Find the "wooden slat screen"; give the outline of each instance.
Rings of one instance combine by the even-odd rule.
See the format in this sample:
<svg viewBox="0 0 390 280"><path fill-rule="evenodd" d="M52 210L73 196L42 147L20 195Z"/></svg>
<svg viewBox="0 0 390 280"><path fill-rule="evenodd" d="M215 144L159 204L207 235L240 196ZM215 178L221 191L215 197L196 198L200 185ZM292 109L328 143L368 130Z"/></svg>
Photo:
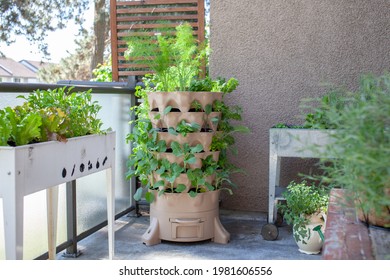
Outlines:
<svg viewBox="0 0 390 280"><path fill-rule="evenodd" d="M158 0L124 1L110 0L111 39L112 66L113 78L114 81L127 81L129 76L140 76L151 72L142 65L138 65L124 57L124 52L127 50L126 37L131 36L153 36L158 28L172 28L173 32L175 27L185 22L189 22L194 30L194 34L201 43L205 38L205 23L204 0Z"/></svg>

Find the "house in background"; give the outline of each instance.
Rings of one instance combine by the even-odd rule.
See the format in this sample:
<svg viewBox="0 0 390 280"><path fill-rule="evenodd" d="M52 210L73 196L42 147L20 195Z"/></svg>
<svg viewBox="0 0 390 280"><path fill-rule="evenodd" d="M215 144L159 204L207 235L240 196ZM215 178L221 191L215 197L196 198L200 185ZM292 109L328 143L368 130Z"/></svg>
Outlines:
<svg viewBox="0 0 390 280"><path fill-rule="evenodd" d="M41 68L46 66L48 64L44 62L26 60L22 60L18 62L10 58L0 57L0 82L5 82L28 83L35 83L40 82L38 76L38 72Z"/></svg>

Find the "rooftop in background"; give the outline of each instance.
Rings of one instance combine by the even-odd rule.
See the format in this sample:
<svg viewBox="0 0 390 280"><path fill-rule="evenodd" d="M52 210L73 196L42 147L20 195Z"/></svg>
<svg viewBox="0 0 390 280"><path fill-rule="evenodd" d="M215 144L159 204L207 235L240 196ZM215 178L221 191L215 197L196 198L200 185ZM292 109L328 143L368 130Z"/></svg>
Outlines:
<svg viewBox="0 0 390 280"><path fill-rule="evenodd" d="M37 73L41 68L46 66L51 63L37 61L27 60L22 60L18 62L10 58L4 57L0 57L0 82L20 82L24 83L29 82L39 82Z"/></svg>

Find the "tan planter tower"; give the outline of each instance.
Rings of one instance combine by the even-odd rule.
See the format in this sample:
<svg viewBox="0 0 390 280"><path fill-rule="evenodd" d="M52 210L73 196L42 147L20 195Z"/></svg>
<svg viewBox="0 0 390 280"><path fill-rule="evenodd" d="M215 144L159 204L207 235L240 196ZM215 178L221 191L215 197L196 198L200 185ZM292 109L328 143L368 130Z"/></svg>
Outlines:
<svg viewBox="0 0 390 280"><path fill-rule="evenodd" d="M159 196L156 190L155 199L150 206L150 226L141 238L146 245L153 245L161 243L161 240L180 242L192 242L208 240L218 243L227 244L230 239L230 235L221 224L219 217L219 190L202 192L195 197L190 197L187 192L192 186L186 174L181 174L174 183L174 187L178 184L184 184L187 189L181 193L165 193ZM217 161L219 157L219 152L209 152L213 136L216 131L216 125L210 118L220 118L220 113L214 112L207 114L203 112L189 112L195 100L204 109L208 104L212 105L215 100L222 100L222 93L210 92L154 92L147 94L150 108L150 117L154 127L164 129L175 127L183 120L190 123L195 122L205 129L199 132L189 133L185 136L171 134L167 132L158 132L158 140L165 140L168 149L173 141L182 145L187 142L191 147L201 143L204 151L196 154L197 161L188 168L201 168L203 159L210 155ZM157 158L167 158L170 162L183 163L183 159L177 157L171 153L159 153ZM178 109L163 116L164 111L168 106ZM207 180L210 184L215 184L215 176L210 176ZM158 114L162 114L158 121L153 117Z"/></svg>

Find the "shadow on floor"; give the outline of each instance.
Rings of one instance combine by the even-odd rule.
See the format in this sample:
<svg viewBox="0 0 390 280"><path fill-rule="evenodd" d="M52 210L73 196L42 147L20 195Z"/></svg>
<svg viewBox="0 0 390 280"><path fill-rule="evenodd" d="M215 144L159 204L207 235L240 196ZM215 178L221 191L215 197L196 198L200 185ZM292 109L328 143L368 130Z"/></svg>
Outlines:
<svg viewBox="0 0 390 280"><path fill-rule="evenodd" d="M317 260L321 259L321 254L317 255L309 255L299 252L296 244L293 239L291 227L284 224L278 228L279 232L278 238L273 241L264 240L261 234L261 227L266 224L267 215L264 213L221 210L220 215L221 222L231 236L229 244L218 244L211 241L206 241L190 243L174 242L163 241L159 245L147 246L142 243L142 236L149 226L149 217L146 213L140 217L136 217L131 214L122 217L115 222L115 254L114 259L119 260L149 260L170 259L193 260ZM85 260L91 260L108 259L108 252L107 229L106 227L79 242L78 247L82 254L76 259ZM63 256L63 251L57 255L57 259L68 259Z"/></svg>

